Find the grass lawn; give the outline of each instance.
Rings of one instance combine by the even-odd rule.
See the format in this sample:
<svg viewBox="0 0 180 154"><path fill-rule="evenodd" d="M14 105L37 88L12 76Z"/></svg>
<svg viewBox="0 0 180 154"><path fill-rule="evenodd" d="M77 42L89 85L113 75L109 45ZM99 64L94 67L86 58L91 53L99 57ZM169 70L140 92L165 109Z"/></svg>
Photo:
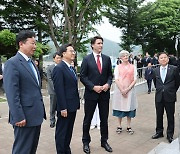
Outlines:
<svg viewBox="0 0 180 154"><path fill-rule="evenodd" d="M6 102L6 99L0 97L0 103L5 102Z"/></svg>

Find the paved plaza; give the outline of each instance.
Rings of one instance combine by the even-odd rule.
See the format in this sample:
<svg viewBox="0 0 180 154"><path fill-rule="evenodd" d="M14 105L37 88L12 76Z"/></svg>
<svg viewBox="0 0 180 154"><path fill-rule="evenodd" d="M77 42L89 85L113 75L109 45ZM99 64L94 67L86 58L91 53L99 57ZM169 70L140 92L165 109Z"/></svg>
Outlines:
<svg viewBox="0 0 180 154"><path fill-rule="evenodd" d="M109 138L108 143L112 146L114 154L146 154L158 145L163 142L168 143L166 139L166 133L164 137L156 140L152 140L151 137L155 132L155 118L154 95L154 91L150 94L145 94L147 93L138 94L137 98L139 103L139 106L137 110L137 115L132 121L132 129L136 132L132 135L129 135L126 131L126 119L123 119L123 131L121 134L117 134L115 131L118 124L116 118L112 116L112 112L110 107L109 122ZM44 101L46 108L47 115L48 119L42 123L42 127L41 134L37 154L56 154L54 136L55 132L55 128L49 128L49 97L45 89L43 89ZM1 115L0 122L0 154L11 154L11 150L13 141L13 131L12 126L8 122L8 110L7 103L0 103L0 117ZM77 113L71 145L72 153L75 154L83 154L81 138L82 136L82 125L84 114L83 108L83 104L81 104L81 108ZM91 152L93 154L104 154L108 153L100 146L100 134L98 128L90 131L92 140L90 144ZM178 114L180 111L180 107L179 100L176 104L176 124L174 138L178 138L178 131L179 123ZM166 116L164 116L164 126L166 130ZM178 98L180 98L180 92L178 92Z"/></svg>

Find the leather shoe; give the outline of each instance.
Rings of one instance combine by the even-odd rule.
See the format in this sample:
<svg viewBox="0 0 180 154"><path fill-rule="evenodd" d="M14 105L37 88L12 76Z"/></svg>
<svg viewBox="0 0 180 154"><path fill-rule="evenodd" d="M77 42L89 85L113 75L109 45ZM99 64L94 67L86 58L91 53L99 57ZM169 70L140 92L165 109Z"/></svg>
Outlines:
<svg viewBox="0 0 180 154"><path fill-rule="evenodd" d="M167 137L168 142L171 143L173 141L173 137Z"/></svg>
<svg viewBox="0 0 180 154"><path fill-rule="evenodd" d="M165 136L161 133L157 133L151 137L153 138L151 139L157 139L161 137L163 137Z"/></svg>
<svg viewBox="0 0 180 154"><path fill-rule="evenodd" d="M102 147L108 152L112 152L113 151L109 144L106 142L102 143L101 142L101 147Z"/></svg>
<svg viewBox="0 0 180 154"><path fill-rule="evenodd" d="M90 149L89 144L83 144L83 150L86 154L90 154Z"/></svg>

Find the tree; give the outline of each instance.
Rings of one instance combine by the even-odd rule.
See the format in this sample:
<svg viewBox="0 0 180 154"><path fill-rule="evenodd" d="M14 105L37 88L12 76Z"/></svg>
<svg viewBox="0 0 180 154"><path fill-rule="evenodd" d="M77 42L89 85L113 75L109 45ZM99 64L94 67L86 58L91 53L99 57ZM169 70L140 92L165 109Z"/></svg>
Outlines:
<svg viewBox="0 0 180 154"><path fill-rule="evenodd" d="M17 50L18 50L16 46L16 34L9 31L10 30L5 29L5 30L0 31L0 51L1 55L3 55L8 58L9 58L16 54ZM34 56L35 58L39 58L40 55L45 54L43 55L48 54L49 50L49 46L41 44L42 43L37 42L37 45L36 50Z"/></svg>
<svg viewBox="0 0 180 154"><path fill-rule="evenodd" d="M139 27L137 43L139 43L143 45L144 50L152 52L166 51L169 53L175 53L176 51L175 47L175 43L177 40L180 44L180 2L179 0L158 0L154 3L149 3L148 5L141 8L140 13L141 22L139 23ZM180 45L178 45L177 50L179 50L179 49ZM176 54L178 57L178 51Z"/></svg>
<svg viewBox="0 0 180 154"><path fill-rule="evenodd" d="M9 30L3 30L1 31L0 32L0 51L1 55L6 55L7 58L8 56L8 58L15 54L17 50L16 48L16 44L15 42L16 36L15 34L10 32Z"/></svg>
<svg viewBox="0 0 180 154"><path fill-rule="evenodd" d="M122 48L127 50L130 51L131 51L131 46L135 44L136 43L135 41L137 34L137 30L139 22L138 14L138 10L139 10L138 6L140 6L144 0L115 0L107 10L106 12L105 10L105 16L110 19L109 20L112 25L117 27L118 28L122 29L123 34L122 39L122 43L120 44Z"/></svg>
<svg viewBox="0 0 180 154"><path fill-rule="evenodd" d="M10 15L13 19L17 19L22 21L19 23L22 23L21 27L27 27L27 25L32 28L34 24L34 29L39 31L39 27L43 34L47 34L51 38L55 45L57 50L59 49L59 44L63 44L69 42L73 44L78 52L81 52L86 49L84 45L88 41L87 37L89 32L94 31L93 25L100 22L102 17L100 13L104 6L109 4L112 0L95 0L97 1L89 0L43 0L44 1L38 0L12 0L11 3L7 0L2 1L4 2L0 2L1 6L6 6L0 10L3 14L4 23L7 23L6 26L9 25L18 24L19 22L14 23L13 20L8 20ZM11 12L12 6L16 8ZM8 13L8 16L5 15Z"/></svg>

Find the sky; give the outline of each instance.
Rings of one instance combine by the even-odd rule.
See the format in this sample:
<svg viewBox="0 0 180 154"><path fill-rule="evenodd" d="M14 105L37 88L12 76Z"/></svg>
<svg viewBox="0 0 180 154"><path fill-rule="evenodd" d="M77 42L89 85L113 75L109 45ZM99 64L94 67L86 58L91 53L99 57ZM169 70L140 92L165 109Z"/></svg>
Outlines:
<svg viewBox="0 0 180 154"><path fill-rule="evenodd" d="M94 26L97 30L100 35L104 38L111 40L115 42L120 43L121 39L119 38L123 35L122 34L121 30L113 26L109 23L108 18L104 17L103 16L103 21L100 25L96 25ZM146 4L148 2L153 2L156 0L147 0L143 3ZM95 36L92 34L90 34L90 37Z"/></svg>

